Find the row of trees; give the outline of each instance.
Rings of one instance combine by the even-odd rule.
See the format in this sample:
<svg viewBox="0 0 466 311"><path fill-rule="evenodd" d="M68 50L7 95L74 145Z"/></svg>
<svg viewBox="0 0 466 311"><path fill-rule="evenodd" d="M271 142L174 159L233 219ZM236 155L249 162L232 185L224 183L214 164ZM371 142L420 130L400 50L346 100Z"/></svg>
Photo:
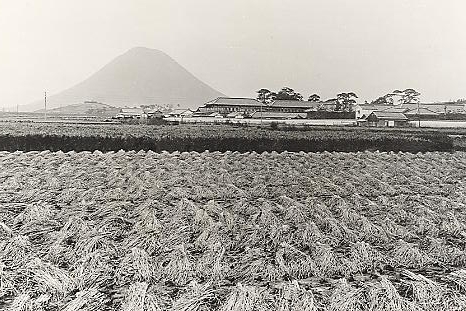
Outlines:
<svg viewBox="0 0 466 311"><path fill-rule="evenodd" d="M283 87L280 91L276 92L273 92L268 89L263 88L257 91L257 99L263 103L270 103L275 100L292 100L301 101L303 100L303 96L299 93L288 87Z"/></svg>
<svg viewBox="0 0 466 311"><path fill-rule="evenodd" d="M404 90L395 90L372 101L370 104L381 105L393 105L400 104L419 103L421 94L413 89L409 88ZM288 87L284 87L277 92L274 92L264 88L257 91L257 99L263 103L270 103L275 100L290 100L303 101L304 99L301 94ZM328 99L323 102L335 102L335 111L351 111L353 103L354 105L358 96L353 92L346 93L340 93L334 98ZM315 93L308 97L307 101L314 102L322 102L321 97ZM368 104L367 100L365 104Z"/></svg>
<svg viewBox="0 0 466 311"><path fill-rule="evenodd" d="M402 91L400 90L396 90L390 93L384 95L371 102L371 104L384 105L394 105L396 100L401 104L419 103L420 101L419 97L421 94L415 90L410 88L409 88Z"/></svg>
<svg viewBox="0 0 466 311"><path fill-rule="evenodd" d="M268 89L263 88L257 91L257 98L260 102L265 103L270 103L275 100L289 100L302 101L303 97L300 93L296 92L291 88L287 87L283 87L282 89L277 92L273 92ZM325 102L334 102L335 106L334 111L351 111L352 105L356 103L356 98L359 98L353 91L348 93L339 93L336 98L327 99ZM321 96L315 93L308 97L307 101L314 102L321 102Z"/></svg>

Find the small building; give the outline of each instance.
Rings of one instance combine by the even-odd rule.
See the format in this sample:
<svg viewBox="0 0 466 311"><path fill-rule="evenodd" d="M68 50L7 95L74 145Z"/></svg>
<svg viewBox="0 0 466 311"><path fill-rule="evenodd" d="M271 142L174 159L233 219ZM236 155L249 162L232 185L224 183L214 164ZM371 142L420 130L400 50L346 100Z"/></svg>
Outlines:
<svg viewBox="0 0 466 311"><path fill-rule="evenodd" d="M256 112L251 115L251 118L258 119L305 119L306 117L306 113L286 112L265 111L263 112Z"/></svg>
<svg viewBox="0 0 466 311"><path fill-rule="evenodd" d="M356 115L356 119L364 119L368 117L372 112L377 111L384 111L386 110L395 107L392 105L381 105L361 104L357 104L353 107L353 111L354 110Z"/></svg>
<svg viewBox="0 0 466 311"><path fill-rule="evenodd" d="M403 113L395 112L375 111L368 115L366 119L367 126L380 127L400 127L407 126L408 122L408 118Z"/></svg>
<svg viewBox="0 0 466 311"><path fill-rule="evenodd" d="M175 109L171 111L166 114L167 117L192 117L194 112L190 109L184 109L178 108L180 109Z"/></svg>
<svg viewBox="0 0 466 311"><path fill-rule="evenodd" d="M162 118L163 116L163 112L157 109L147 109L144 111L148 118Z"/></svg>
<svg viewBox="0 0 466 311"><path fill-rule="evenodd" d="M119 113L115 116L115 118L120 119L140 119L142 116L144 112L142 108L121 108Z"/></svg>

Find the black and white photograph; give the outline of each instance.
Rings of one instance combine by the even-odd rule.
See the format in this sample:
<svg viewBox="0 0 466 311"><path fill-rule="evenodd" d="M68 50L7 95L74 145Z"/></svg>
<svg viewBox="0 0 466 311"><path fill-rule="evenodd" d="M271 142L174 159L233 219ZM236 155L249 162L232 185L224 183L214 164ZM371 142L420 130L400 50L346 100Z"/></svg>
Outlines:
<svg viewBox="0 0 466 311"><path fill-rule="evenodd" d="M196 0L0 0L0 310L16 311L466 311L466 2L461 0Z"/></svg>

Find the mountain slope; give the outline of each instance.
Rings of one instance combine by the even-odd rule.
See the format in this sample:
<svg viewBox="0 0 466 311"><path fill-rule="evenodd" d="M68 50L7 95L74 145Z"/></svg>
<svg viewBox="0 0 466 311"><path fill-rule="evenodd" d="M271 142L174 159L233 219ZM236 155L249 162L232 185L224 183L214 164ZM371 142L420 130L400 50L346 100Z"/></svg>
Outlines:
<svg viewBox="0 0 466 311"><path fill-rule="evenodd" d="M86 80L60 93L47 98L48 107L53 108L63 105L76 104L88 100L97 101L119 107L126 106L138 106L142 104L169 104L175 106L194 108L212 99L223 95L195 77L165 53L152 49L138 47L130 50L124 54L116 58ZM38 101L30 109L43 108L43 101Z"/></svg>
<svg viewBox="0 0 466 311"><path fill-rule="evenodd" d="M118 113L121 109L109 105L97 102L87 101L87 102L62 106L55 108L48 109L47 113L51 114L68 115L114 115ZM40 110L35 111L39 113L43 113L45 109L40 109Z"/></svg>

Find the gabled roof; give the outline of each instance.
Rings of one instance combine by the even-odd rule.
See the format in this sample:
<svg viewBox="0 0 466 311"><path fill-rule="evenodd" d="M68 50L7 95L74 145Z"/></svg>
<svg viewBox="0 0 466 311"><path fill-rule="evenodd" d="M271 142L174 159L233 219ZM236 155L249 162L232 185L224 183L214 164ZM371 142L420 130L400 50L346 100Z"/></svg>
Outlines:
<svg viewBox="0 0 466 311"><path fill-rule="evenodd" d="M269 105L270 107L279 108L294 108L313 109L311 108L317 109L318 107L325 106L334 106L335 102L333 101L319 102L306 101L288 100L276 100Z"/></svg>
<svg viewBox="0 0 466 311"><path fill-rule="evenodd" d="M214 105L225 105L244 106L262 106L266 107L266 105L253 98L239 98L223 97L219 97L215 99L206 103L205 106Z"/></svg>
<svg viewBox="0 0 466 311"><path fill-rule="evenodd" d="M368 117L368 118L372 115L373 115L379 119L390 120L408 120L408 119L403 113L395 112L376 111L373 111Z"/></svg>

